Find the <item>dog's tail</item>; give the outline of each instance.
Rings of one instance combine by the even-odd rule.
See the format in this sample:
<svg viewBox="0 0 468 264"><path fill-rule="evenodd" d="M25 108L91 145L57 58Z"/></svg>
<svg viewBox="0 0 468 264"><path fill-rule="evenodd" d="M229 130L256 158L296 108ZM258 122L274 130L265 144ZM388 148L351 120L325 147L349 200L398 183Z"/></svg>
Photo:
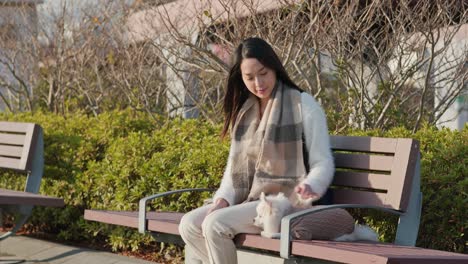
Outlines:
<svg viewBox="0 0 468 264"><path fill-rule="evenodd" d="M343 235L333 240L338 241L355 241L364 240L377 242L378 240L378 236L376 232L368 226L367 225L363 225L355 224L355 227L353 232L352 233Z"/></svg>

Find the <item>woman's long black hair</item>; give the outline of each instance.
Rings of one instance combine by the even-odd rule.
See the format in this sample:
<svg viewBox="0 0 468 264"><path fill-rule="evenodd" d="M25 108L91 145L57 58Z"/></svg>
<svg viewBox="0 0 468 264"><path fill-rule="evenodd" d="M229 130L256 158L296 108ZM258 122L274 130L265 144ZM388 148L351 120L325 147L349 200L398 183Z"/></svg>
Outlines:
<svg viewBox="0 0 468 264"><path fill-rule="evenodd" d="M260 38L247 38L236 49L233 56L233 64L230 70L227 80L227 90L224 99L224 103L223 107L225 118L223 129L221 133L221 137L225 137L228 132L230 127L232 128L240 109L249 96L249 92L243 81L240 66L244 58L255 58L264 66L275 71L277 78L285 84L302 92L302 90L291 80L278 56L267 42Z"/></svg>

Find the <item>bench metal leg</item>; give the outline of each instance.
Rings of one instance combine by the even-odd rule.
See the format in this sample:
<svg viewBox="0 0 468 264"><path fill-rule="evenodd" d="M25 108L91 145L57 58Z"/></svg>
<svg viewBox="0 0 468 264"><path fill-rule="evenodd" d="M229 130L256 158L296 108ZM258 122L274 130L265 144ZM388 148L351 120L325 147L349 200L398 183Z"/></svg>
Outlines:
<svg viewBox="0 0 468 264"><path fill-rule="evenodd" d="M44 169L44 149L43 134L42 129L39 129L38 136L33 155L33 159L32 163L31 172L28 176L26 182L25 192L38 193L39 191Z"/></svg>
<svg viewBox="0 0 468 264"><path fill-rule="evenodd" d="M12 207L15 209L11 211L18 214L15 218L15 223L12 229L12 230L9 231L0 236L0 241L7 238L8 237L15 234L27 221L29 218L31 214L33 206L28 205L26 206L18 206ZM3 209L0 209L2 211L3 213ZM1 214L0 212L0 216L1 218Z"/></svg>
<svg viewBox="0 0 468 264"><path fill-rule="evenodd" d="M9 231L0 236L0 241L14 234L25 224L29 217L29 215L21 215L20 218L15 224L12 230Z"/></svg>

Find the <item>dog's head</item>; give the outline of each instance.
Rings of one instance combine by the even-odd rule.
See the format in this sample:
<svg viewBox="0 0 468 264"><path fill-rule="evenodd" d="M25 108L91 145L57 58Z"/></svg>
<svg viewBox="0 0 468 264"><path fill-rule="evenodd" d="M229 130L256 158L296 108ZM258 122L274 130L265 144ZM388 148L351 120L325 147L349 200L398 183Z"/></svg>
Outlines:
<svg viewBox="0 0 468 264"><path fill-rule="evenodd" d="M291 205L287 197L281 192L276 195L272 196L267 196L262 192L260 196L260 201L256 208L257 215L254 219L254 225L263 228L264 226L265 219L269 217L281 217L289 213L290 209L291 209Z"/></svg>

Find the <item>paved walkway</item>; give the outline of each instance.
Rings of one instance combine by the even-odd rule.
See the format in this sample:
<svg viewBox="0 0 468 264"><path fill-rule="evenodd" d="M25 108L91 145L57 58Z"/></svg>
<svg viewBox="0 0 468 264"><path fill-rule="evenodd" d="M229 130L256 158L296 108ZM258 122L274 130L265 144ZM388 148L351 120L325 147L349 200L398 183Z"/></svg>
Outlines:
<svg viewBox="0 0 468 264"><path fill-rule="evenodd" d="M66 264L132 264L149 264L150 262L134 258L119 255L106 252L68 246L37 239L24 236L12 236L0 242L0 264L13 263L44 263L57 264L61 263Z"/></svg>

